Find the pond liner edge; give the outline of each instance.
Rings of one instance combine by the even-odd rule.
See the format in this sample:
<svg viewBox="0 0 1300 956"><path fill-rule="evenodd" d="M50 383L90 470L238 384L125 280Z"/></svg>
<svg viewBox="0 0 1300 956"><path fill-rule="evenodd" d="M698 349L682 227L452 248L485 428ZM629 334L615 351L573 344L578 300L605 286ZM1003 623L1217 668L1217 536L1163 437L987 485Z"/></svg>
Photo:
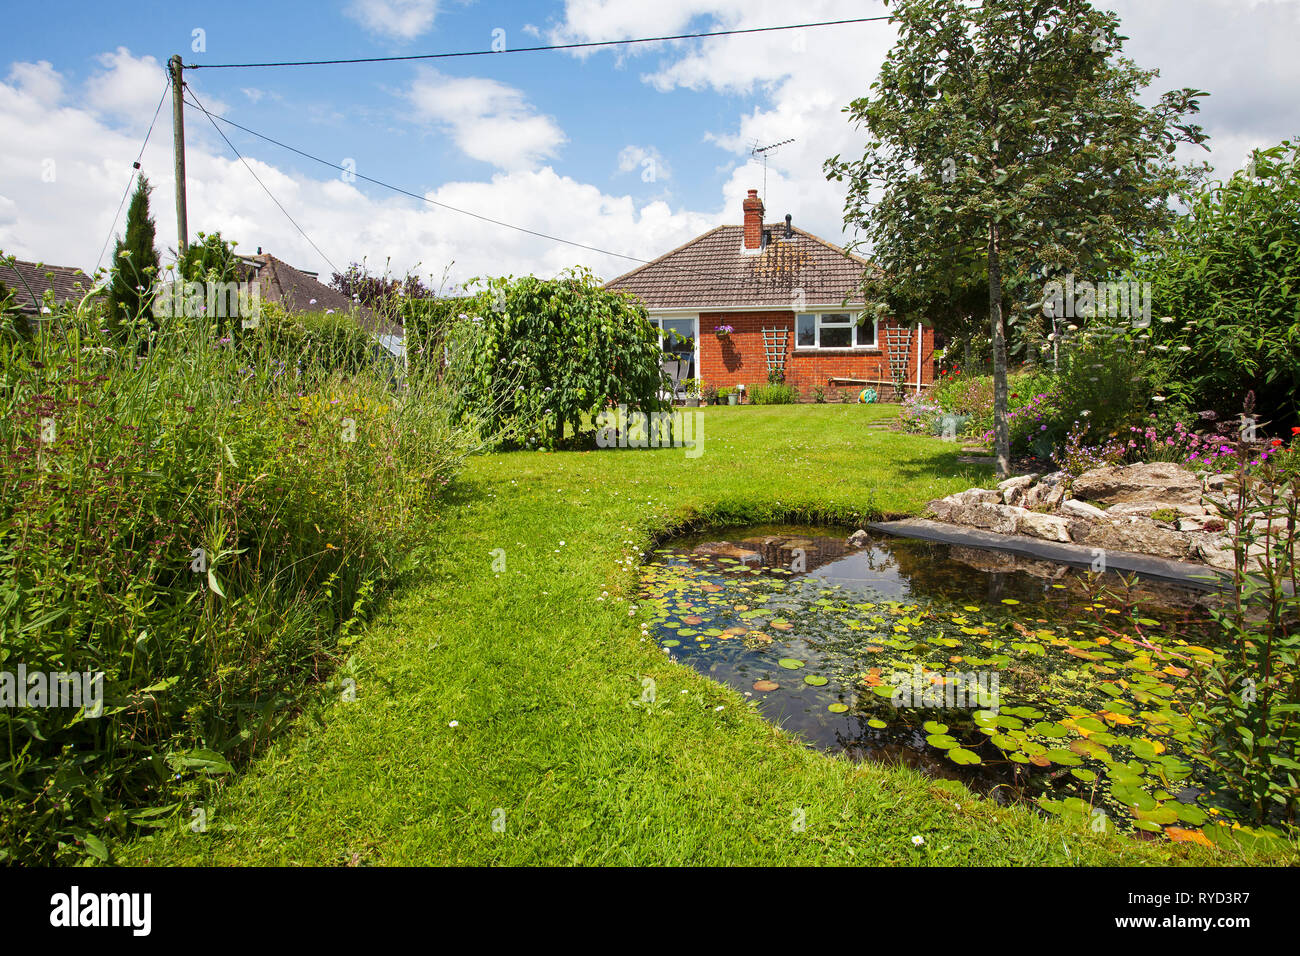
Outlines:
<svg viewBox="0 0 1300 956"><path fill-rule="evenodd" d="M904 519L868 523L865 528L898 537L913 538L951 544L966 545L1084 568L1092 567L1096 549L1080 545L1048 541L1023 535L1007 535L925 519ZM1231 591L1234 585L1230 575L1204 565L1177 561L1143 554L1109 550L1105 552L1106 570L1134 573L1146 578L1204 591Z"/></svg>

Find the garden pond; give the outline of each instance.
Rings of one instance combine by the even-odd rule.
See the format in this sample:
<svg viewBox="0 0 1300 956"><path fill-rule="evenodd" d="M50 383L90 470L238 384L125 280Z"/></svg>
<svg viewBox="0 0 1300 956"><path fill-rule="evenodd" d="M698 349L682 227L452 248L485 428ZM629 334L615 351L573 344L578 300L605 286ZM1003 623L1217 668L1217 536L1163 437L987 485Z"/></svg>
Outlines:
<svg viewBox="0 0 1300 956"><path fill-rule="evenodd" d="M1218 796L1196 756L1203 745L1193 716L1198 676L1218 655L1208 610L1221 597L1210 591L1183 588L963 546L877 535L856 549L835 529L768 525L676 539L653 551L644 566L640 599L651 613L651 632L668 654L754 699L762 715L813 746L858 759L900 763L961 783L996 800L1033 800L1044 812L1078 818L1080 824L1207 843L1234 814L1230 798Z"/></svg>

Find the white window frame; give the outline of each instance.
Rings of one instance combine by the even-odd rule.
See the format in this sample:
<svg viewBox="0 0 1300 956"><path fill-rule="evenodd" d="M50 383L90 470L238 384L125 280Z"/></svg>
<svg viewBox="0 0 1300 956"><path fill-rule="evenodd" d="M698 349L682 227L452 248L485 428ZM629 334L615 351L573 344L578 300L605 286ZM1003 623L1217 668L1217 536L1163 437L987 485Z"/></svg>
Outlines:
<svg viewBox="0 0 1300 956"><path fill-rule="evenodd" d="M700 375L700 318L699 313L669 313L648 315L648 319L660 334L661 347L664 343L665 334L663 323L667 321L691 321L693 325L693 336L694 348L692 353L692 366L697 380Z"/></svg>
<svg viewBox="0 0 1300 956"><path fill-rule="evenodd" d="M879 351L878 322L872 321L873 336L871 343L858 343L859 332L865 327L860 323L863 313L839 309L796 313L795 322L795 350L866 351ZM849 315L850 327L854 330L850 346L826 346L821 344L823 320L826 315ZM815 332L815 344L810 345L799 344L799 319L810 315L814 318ZM832 328L844 328L844 323L827 323Z"/></svg>

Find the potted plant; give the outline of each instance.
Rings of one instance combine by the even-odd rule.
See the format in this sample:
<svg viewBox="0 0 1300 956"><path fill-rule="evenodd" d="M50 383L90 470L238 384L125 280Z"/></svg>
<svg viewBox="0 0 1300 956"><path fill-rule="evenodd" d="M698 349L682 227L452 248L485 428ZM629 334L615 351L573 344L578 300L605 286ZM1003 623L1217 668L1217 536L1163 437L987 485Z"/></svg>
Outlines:
<svg viewBox="0 0 1300 956"><path fill-rule="evenodd" d="M729 398L729 404L743 404L746 387L743 383L737 385L735 389L731 394Z"/></svg>
<svg viewBox="0 0 1300 956"><path fill-rule="evenodd" d="M707 405L716 405L718 402L718 389L714 386L710 385L705 388L703 392L703 396L704 400Z"/></svg>
<svg viewBox="0 0 1300 956"><path fill-rule="evenodd" d="M734 397L734 390L728 386L717 390L717 400L719 404L735 404Z"/></svg>
<svg viewBox="0 0 1300 956"><path fill-rule="evenodd" d="M700 398L700 387L698 379L692 379L684 380L685 392L684 403L686 407L699 407L701 403Z"/></svg>
<svg viewBox="0 0 1300 956"><path fill-rule="evenodd" d="M726 339L735 330L732 326L724 324L724 325L715 326L714 331L716 336L720 339Z"/></svg>

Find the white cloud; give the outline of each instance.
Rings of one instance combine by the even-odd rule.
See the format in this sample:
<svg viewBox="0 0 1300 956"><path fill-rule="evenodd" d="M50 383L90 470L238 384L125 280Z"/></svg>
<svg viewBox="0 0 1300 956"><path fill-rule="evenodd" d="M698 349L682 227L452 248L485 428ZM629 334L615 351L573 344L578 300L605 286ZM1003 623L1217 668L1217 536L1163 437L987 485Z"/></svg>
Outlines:
<svg viewBox="0 0 1300 956"><path fill-rule="evenodd" d="M114 118L136 120L151 116L168 82L166 66L152 56L133 57L126 47L118 47L114 52L101 54L94 59L103 69L91 76L85 83L86 99L93 108Z"/></svg>
<svg viewBox="0 0 1300 956"><path fill-rule="evenodd" d="M644 182L653 182L671 179L671 168L658 149L652 146L648 147L630 144L620 151L617 160L618 169L620 173L638 172Z"/></svg>
<svg viewBox="0 0 1300 956"><path fill-rule="evenodd" d="M407 94L416 111L416 117L449 129L455 143L467 155L503 169L535 168L542 160L553 157L566 138L553 118L538 113L519 90L494 80L474 77L450 77L428 68L422 68Z"/></svg>
<svg viewBox="0 0 1300 956"><path fill-rule="evenodd" d="M439 0L353 0L344 10L345 14L370 31L396 40L411 40L424 34L432 28L439 9Z"/></svg>
<svg viewBox="0 0 1300 956"><path fill-rule="evenodd" d="M62 78L48 61L41 61L36 63L16 63L12 66L6 82L14 89L20 92L30 101L39 106L52 107L61 102L64 94Z"/></svg>
<svg viewBox="0 0 1300 956"><path fill-rule="evenodd" d="M0 85L0 140L11 145L0 154L0 250L23 258L93 269L132 171L140 136L117 129L103 117L85 108L48 109L46 102L63 78L40 65L19 64ZM437 285L446 266L454 261L453 281L502 273L552 275L574 264L586 264L604 278L612 278L638 264L509 229L410 198L365 193L340 178L315 179L280 169L251 155L249 161L257 175L338 268L364 258L376 269L389 260L397 273L412 269ZM497 172L488 181L448 183L426 193L428 199L543 233L648 260L717 224L718 214L675 210L662 200L639 204L628 195L612 195L545 167ZM329 275L330 266L294 228L239 161L225 155L223 145L202 134L187 141L187 178L190 232L219 230L250 253L260 246L296 266ZM142 164L154 188L151 206L164 259L176 244L170 138L152 137ZM42 161L53 157L58 172L53 182L41 182Z"/></svg>
<svg viewBox="0 0 1300 956"><path fill-rule="evenodd" d="M847 239L842 232L843 185L826 182L821 165L830 156L858 157L865 144L865 133L852 128L842 110L854 97L865 96L897 34L888 22L868 23L629 47L623 51L624 62L654 63L640 77L650 88L663 93L685 90L757 96L757 104L728 124L705 133L705 140L733 154L732 172L723 190L728 221L736 221L735 209L746 188L762 187L763 166L749 155L751 147L795 139L767 157L768 217L775 220L789 210L796 224L835 241ZM1163 70L1151 87L1153 97L1166 90L1188 86L1210 91L1198 119L1210 135L1212 152L1185 150L1180 157L1208 160L1225 173L1242 166L1252 146L1270 145L1300 133L1300 58L1294 55L1294 39L1300 32L1300 3L1295 0L1100 0L1121 14L1126 51L1141 66ZM550 33L555 41L588 41L882 15L889 12L883 4L846 0L810 0L799 6L797 18L782 0L659 0L652 4L632 4L603 0L567 0L564 21Z"/></svg>

